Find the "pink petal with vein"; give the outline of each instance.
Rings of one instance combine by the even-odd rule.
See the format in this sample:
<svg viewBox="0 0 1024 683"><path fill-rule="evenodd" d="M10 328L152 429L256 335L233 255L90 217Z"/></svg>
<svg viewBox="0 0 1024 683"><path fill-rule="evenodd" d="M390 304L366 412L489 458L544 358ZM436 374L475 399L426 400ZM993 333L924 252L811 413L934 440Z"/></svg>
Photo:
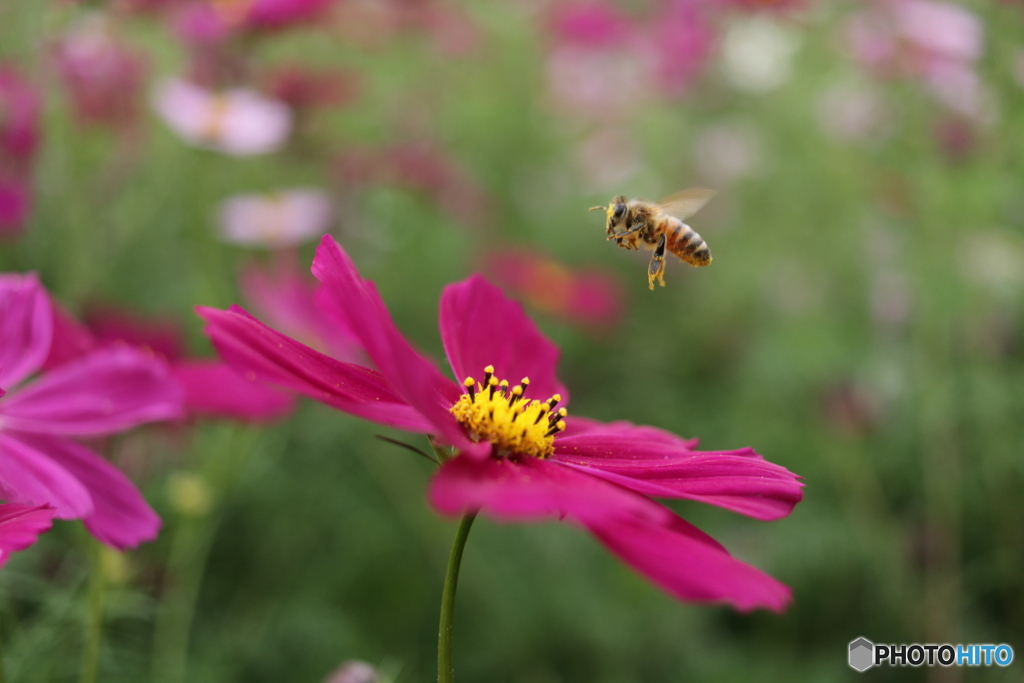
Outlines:
<svg viewBox="0 0 1024 683"><path fill-rule="evenodd" d="M329 235L324 235L313 262L313 273L324 285L318 293L318 302L327 314L336 316L358 335L364 349L381 373L409 405L413 407L434 426L433 432L442 442L455 445L464 451L478 453L486 449L471 442L449 411L461 394L460 388L423 357L404 339L395 326L373 283L363 279L347 254Z"/></svg>
<svg viewBox="0 0 1024 683"><path fill-rule="evenodd" d="M40 433L80 435L98 435L114 433L150 421L173 419L182 415L182 397L180 389L170 376L167 365L151 356L134 349L123 347L101 349L57 368L5 399L0 408L0 416L6 429Z"/></svg>
<svg viewBox="0 0 1024 683"><path fill-rule="evenodd" d="M684 441L655 428L619 426L615 431L596 431L556 439L554 459L648 496L697 500L763 520L785 517L802 498L802 484L797 476L781 466L768 462L750 448L724 452L703 452L691 450Z"/></svg>
<svg viewBox="0 0 1024 683"><path fill-rule="evenodd" d="M616 448L620 445L628 445L634 441L654 442L675 445L681 448L693 449L699 444L699 439L687 439L662 429L649 426L639 426L627 421L604 422L571 414L567 418L567 428L559 435L559 441L582 434L600 433L609 443L616 442Z"/></svg>
<svg viewBox="0 0 1024 683"><path fill-rule="evenodd" d="M41 367L48 354L52 337L52 314L48 297L35 275L0 274L0 385L10 389Z"/></svg>
<svg viewBox="0 0 1024 683"><path fill-rule="evenodd" d="M673 515L668 524L651 523L647 520L624 517L588 527L598 540L620 559L661 588L680 600L689 601L726 603L744 612L763 607L776 612L782 612L791 600L791 589L766 574L730 556L723 548L683 520Z"/></svg>
<svg viewBox="0 0 1024 683"><path fill-rule="evenodd" d="M161 520L146 502L132 482L112 464L86 447L69 439L49 436L34 435L25 437L26 442L72 474L85 488L91 497L93 508L91 513L82 516L85 526L100 541L118 549L130 548L155 538L161 526Z"/></svg>
<svg viewBox="0 0 1024 683"><path fill-rule="evenodd" d="M0 433L0 497L7 501L37 505L49 504L55 508L55 516L62 519L81 518L93 512L93 502L89 493L73 474L55 462L47 455L14 435Z"/></svg>
<svg viewBox="0 0 1024 683"><path fill-rule="evenodd" d="M540 332L519 303L505 297L501 290L478 275L445 288L440 301L439 326L446 351L456 377L461 380L468 376L481 380L484 366L493 365L497 376L514 385L527 376L531 381L527 396L542 401L556 393L561 394L563 403L568 402L568 391L557 377L558 348Z"/></svg>
<svg viewBox="0 0 1024 683"><path fill-rule="evenodd" d="M666 461L599 458L593 459L556 455L557 461L629 489L653 497L690 499L721 507L755 518L768 521L786 517L802 498L802 485L791 472L764 460L750 449L730 453L698 452Z"/></svg>
<svg viewBox="0 0 1024 683"><path fill-rule="evenodd" d="M222 363L215 361L179 361L172 366L172 374L185 391L185 409L191 415L202 415L260 422L278 419L291 413L295 405L294 398L288 393L257 381L254 376L249 377Z"/></svg>
<svg viewBox="0 0 1024 683"><path fill-rule="evenodd" d="M379 373L363 367L335 360L269 328L239 307L226 311L201 307L196 310L207 322L206 332L223 359L242 373L253 373L259 380L280 385L363 419L414 432L427 433L434 431L433 425L402 399Z"/></svg>
<svg viewBox="0 0 1024 683"><path fill-rule="evenodd" d="M4 565L13 552L25 549L34 543L39 535L51 528L54 510L50 507L16 504L1 504L0 509L0 568Z"/></svg>
<svg viewBox="0 0 1024 683"><path fill-rule="evenodd" d="M503 521L534 521L571 517L581 522L596 523L610 518L631 515L664 522L671 514L667 509L629 491L558 463L528 457L518 461L501 458L482 459L457 457L445 463L432 480L429 495L432 505L443 514L456 515L477 511Z"/></svg>

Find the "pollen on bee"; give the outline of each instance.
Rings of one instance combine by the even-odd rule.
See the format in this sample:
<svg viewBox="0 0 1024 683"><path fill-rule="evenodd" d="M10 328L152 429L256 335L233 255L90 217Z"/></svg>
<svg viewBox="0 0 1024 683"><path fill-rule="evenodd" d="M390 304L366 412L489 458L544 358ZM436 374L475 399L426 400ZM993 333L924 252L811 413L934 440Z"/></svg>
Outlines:
<svg viewBox="0 0 1024 683"><path fill-rule="evenodd" d="M501 458L522 454L545 459L553 453L554 436L566 428L566 409L553 410L562 397L556 394L544 402L524 397L531 381L524 377L517 386L511 387L509 381L495 378L493 366L486 366L483 383L478 383L471 376L462 381L466 391L452 407L451 412L475 441L490 441L494 448L493 453Z"/></svg>

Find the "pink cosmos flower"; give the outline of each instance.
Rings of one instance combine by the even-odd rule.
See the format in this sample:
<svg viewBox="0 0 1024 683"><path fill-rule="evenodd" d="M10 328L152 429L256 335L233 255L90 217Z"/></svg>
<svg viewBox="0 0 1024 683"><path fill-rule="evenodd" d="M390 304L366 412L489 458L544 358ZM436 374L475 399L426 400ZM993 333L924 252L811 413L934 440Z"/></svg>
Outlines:
<svg viewBox="0 0 1024 683"><path fill-rule="evenodd" d="M221 204L219 211L219 229L221 237L224 241L246 246L259 246L277 248L294 246L315 238L328 230L334 219L334 209L332 200L326 192L312 188L292 188L264 194L247 194L231 196Z"/></svg>
<svg viewBox="0 0 1024 683"><path fill-rule="evenodd" d="M319 298L327 316L355 331L377 370L335 360L267 327L238 306L226 311L199 308L215 346L229 363L356 416L393 427L431 435L436 443L451 445L459 452L443 464L431 482L429 499L442 514L457 515L477 511L501 521L562 520L584 528L623 561L678 599L727 603L742 611L763 607L779 611L790 601L789 588L729 555L722 546L650 497L696 499L763 520L783 518L802 497L799 478L748 449L720 452L696 451L696 443L655 428L570 417L555 405L568 402L568 393L555 374L558 349L537 330L518 305L478 275L446 288L440 300L440 330L449 361L460 383L449 380L400 335L373 283L363 279L341 246L325 235L314 260L313 271L322 284ZM524 378L514 386L501 378Z"/></svg>
<svg viewBox="0 0 1024 683"><path fill-rule="evenodd" d="M284 145L292 129L292 114L283 103L268 99L253 90L238 88L217 92L210 91L181 79L171 79L163 82L157 89L153 99L154 109L169 127L186 142L194 146L237 156L257 155L272 152Z"/></svg>
<svg viewBox="0 0 1024 683"><path fill-rule="evenodd" d="M96 348L126 345L146 350L153 355L156 361L166 365L173 380L182 389L185 414L190 417L226 418L252 422L266 422L281 418L294 410L294 398L287 393L259 382L214 359L190 358L185 356L184 332L174 320L152 321L121 311L106 309L93 312L88 318L90 330L66 318L58 326L60 331L55 340L75 340L66 346L72 355Z"/></svg>
<svg viewBox="0 0 1024 683"><path fill-rule="evenodd" d="M496 283L529 305L557 318L596 330L610 329L621 317L623 304L620 284L610 274L597 270L573 270L547 256L526 250L506 249L488 254L484 260L484 270L492 275Z"/></svg>
<svg viewBox="0 0 1024 683"><path fill-rule="evenodd" d="M176 418L181 414L181 390L171 379L166 366L148 355L127 347L100 349L54 367L35 379L26 381L42 367L51 351L55 318L49 298L34 275L0 275L0 384L9 392L0 399L0 498L15 503L52 506L57 519L82 519L91 533L102 542L123 550L155 537L161 522L130 481L119 470L73 437L94 437L117 433L143 423Z"/></svg>
<svg viewBox="0 0 1024 683"><path fill-rule="evenodd" d="M71 99L76 116L84 123L103 123L117 126L134 122L138 116L145 71L144 58L118 41L107 18L99 16L82 22L56 46L55 55L57 71Z"/></svg>
<svg viewBox="0 0 1024 683"><path fill-rule="evenodd" d="M38 536L48 530L51 526L54 511L52 507L44 505L0 504L0 568L4 565L10 557L12 553L24 549L33 544ZM0 397L4 396L2 390L0 390Z"/></svg>

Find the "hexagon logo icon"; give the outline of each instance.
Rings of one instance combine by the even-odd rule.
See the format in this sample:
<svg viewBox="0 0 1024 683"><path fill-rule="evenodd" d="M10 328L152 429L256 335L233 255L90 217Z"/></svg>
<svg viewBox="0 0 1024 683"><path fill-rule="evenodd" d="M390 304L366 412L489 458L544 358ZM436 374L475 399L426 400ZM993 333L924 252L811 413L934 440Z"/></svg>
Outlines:
<svg viewBox="0 0 1024 683"><path fill-rule="evenodd" d="M873 656L874 644L863 637L860 637L849 643L849 666L861 673L874 665Z"/></svg>

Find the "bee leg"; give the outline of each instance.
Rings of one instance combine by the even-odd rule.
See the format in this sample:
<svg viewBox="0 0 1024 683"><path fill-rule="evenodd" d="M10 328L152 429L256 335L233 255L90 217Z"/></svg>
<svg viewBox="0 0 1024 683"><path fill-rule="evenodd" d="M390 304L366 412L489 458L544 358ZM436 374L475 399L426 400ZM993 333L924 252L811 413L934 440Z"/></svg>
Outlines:
<svg viewBox="0 0 1024 683"><path fill-rule="evenodd" d="M663 277L664 267L665 269L664 257L667 241L665 235L662 235L655 250L649 265L648 271L649 289L654 290L655 279L664 287L665 283Z"/></svg>

